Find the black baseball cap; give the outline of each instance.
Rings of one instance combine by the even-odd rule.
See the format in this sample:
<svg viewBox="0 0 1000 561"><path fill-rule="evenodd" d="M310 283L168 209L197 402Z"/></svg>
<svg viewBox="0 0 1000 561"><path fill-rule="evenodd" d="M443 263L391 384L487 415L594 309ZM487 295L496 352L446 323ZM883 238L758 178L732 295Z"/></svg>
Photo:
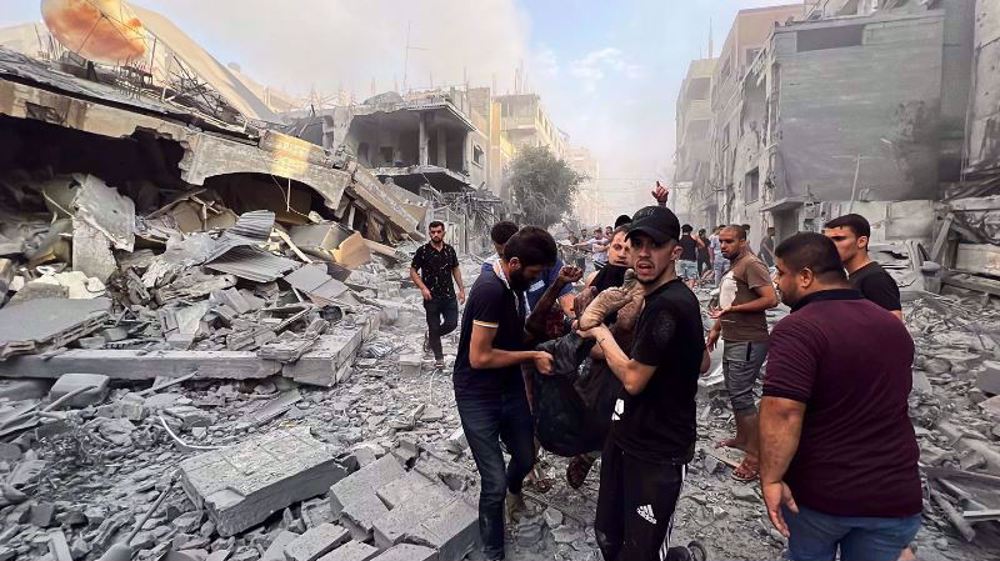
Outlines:
<svg viewBox="0 0 1000 561"><path fill-rule="evenodd" d="M647 206L636 212L632 218L627 239L632 237L634 233L641 232L648 235L658 244L662 244L672 240L678 240L680 236L680 223L676 215L669 209L659 206Z"/></svg>

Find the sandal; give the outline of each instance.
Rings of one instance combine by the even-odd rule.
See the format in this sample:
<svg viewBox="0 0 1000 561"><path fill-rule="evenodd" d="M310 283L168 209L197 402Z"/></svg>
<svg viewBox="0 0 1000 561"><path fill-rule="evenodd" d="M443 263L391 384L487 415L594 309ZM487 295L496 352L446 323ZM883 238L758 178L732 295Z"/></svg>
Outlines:
<svg viewBox="0 0 1000 561"><path fill-rule="evenodd" d="M756 461L752 461L745 457L741 463L732 472L731 476L734 480L746 483L758 479L759 475L759 466Z"/></svg>
<svg viewBox="0 0 1000 561"><path fill-rule="evenodd" d="M578 489L582 487L596 460L586 455L578 455L571 460L567 467L566 474L567 481L571 488Z"/></svg>

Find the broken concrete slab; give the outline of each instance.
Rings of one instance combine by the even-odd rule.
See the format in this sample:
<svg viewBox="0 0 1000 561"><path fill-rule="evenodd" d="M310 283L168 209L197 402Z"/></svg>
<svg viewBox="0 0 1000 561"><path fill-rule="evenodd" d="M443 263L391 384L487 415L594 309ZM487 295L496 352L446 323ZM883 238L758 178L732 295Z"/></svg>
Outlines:
<svg viewBox="0 0 1000 561"><path fill-rule="evenodd" d="M72 205L76 212L76 218L85 222L104 235L118 249L131 252L134 248L135 234L135 205L132 199L120 195L117 190L108 186L100 178L90 175L73 175L74 179L80 186Z"/></svg>
<svg viewBox="0 0 1000 561"><path fill-rule="evenodd" d="M73 219L72 259L73 270L106 283L118 270L118 266L111 249L111 241L100 231L83 220Z"/></svg>
<svg viewBox="0 0 1000 561"><path fill-rule="evenodd" d="M101 403L107 396L109 389L110 377L100 374L78 373L69 373L61 375L52 387L49 394L50 400L54 401L82 388L90 387L63 403L64 408L83 408Z"/></svg>
<svg viewBox="0 0 1000 561"><path fill-rule="evenodd" d="M231 536L265 520L268 516L296 502L322 494L347 475L346 471L329 452L324 444L311 436L306 427L288 430L279 430L253 438L234 446L208 452L181 462L182 485L194 504L207 510L221 537Z"/></svg>
<svg viewBox="0 0 1000 561"><path fill-rule="evenodd" d="M312 348L294 363L285 365L282 370L283 375L298 382L313 385L332 387L344 379L359 349L368 335L379 327L379 317L376 312L361 315L352 328L342 321L331 328L330 332L320 336Z"/></svg>
<svg viewBox="0 0 1000 561"><path fill-rule="evenodd" d="M148 352L140 350L102 350L74 349L47 358L37 355L16 356L0 362L0 377L20 377L53 378L72 372L100 372L114 379L141 380L151 380L157 377L178 378L197 372L196 379L253 379L266 378L281 372L281 362L260 359L254 352L240 351L189 351L177 350Z"/></svg>
<svg viewBox="0 0 1000 561"><path fill-rule="evenodd" d="M430 486L415 491L408 501L394 508L374 521L373 526L374 543L378 548L385 549L404 541L404 537L417 530L421 521L451 502L455 498L450 491L442 486Z"/></svg>
<svg viewBox="0 0 1000 561"><path fill-rule="evenodd" d="M993 395L1000 395L1000 362L992 361L984 361L982 364L984 371L978 374L976 381L976 386L985 393Z"/></svg>
<svg viewBox="0 0 1000 561"><path fill-rule="evenodd" d="M373 558L372 561L438 561L445 558L440 558L437 551L427 547L409 544L400 544L389 549L377 557Z"/></svg>
<svg viewBox="0 0 1000 561"><path fill-rule="evenodd" d="M403 541L429 545L438 550L440 559L464 559L475 547L479 539L478 518L478 510L465 501L462 497L455 497L451 502L433 512L405 533Z"/></svg>
<svg viewBox="0 0 1000 561"><path fill-rule="evenodd" d="M285 276L284 280L294 288L308 296L310 300L318 305L327 305L332 304L334 300L348 290L348 286L330 276L326 263L311 263L303 266Z"/></svg>
<svg viewBox="0 0 1000 561"><path fill-rule="evenodd" d="M344 528L335 524L323 523L309 530L285 546L284 551L287 561L315 561L325 554L350 541L350 533Z"/></svg>
<svg viewBox="0 0 1000 561"><path fill-rule="evenodd" d="M386 505L389 509L393 509L416 497L420 496L428 487L434 487L436 483L423 475L415 471L409 471L403 477L389 483L376 490L376 494Z"/></svg>
<svg viewBox="0 0 1000 561"><path fill-rule="evenodd" d="M422 356L418 354L407 354L399 356L400 375L404 378L416 378L421 372L423 360Z"/></svg>
<svg viewBox="0 0 1000 561"><path fill-rule="evenodd" d="M319 561L369 561L379 554L379 550L372 546L362 542L356 541L350 541L320 558Z"/></svg>
<svg viewBox="0 0 1000 561"><path fill-rule="evenodd" d="M0 310L0 359L15 355L35 352L47 347L61 347L98 329L103 321L109 317L111 302L108 298L80 299L43 298L6 306Z"/></svg>
<svg viewBox="0 0 1000 561"><path fill-rule="evenodd" d="M984 411L996 418L1000 418L1000 394L987 399L979 403L979 407Z"/></svg>
<svg viewBox="0 0 1000 561"><path fill-rule="evenodd" d="M335 518L339 518L342 524L350 530L353 537L358 540L364 541L370 538L375 520L389 512L387 506L377 497L376 490L404 476L406 472L394 456L387 455L345 478L330 488L330 500L331 510Z"/></svg>
<svg viewBox="0 0 1000 561"><path fill-rule="evenodd" d="M273 539L259 561L285 561L284 548L301 535L287 530L281 530Z"/></svg>
<svg viewBox="0 0 1000 561"><path fill-rule="evenodd" d="M50 381L38 379L24 379L20 380L0 380L0 399L5 399L11 401L18 401L32 399L37 399L47 395L52 385Z"/></svg>

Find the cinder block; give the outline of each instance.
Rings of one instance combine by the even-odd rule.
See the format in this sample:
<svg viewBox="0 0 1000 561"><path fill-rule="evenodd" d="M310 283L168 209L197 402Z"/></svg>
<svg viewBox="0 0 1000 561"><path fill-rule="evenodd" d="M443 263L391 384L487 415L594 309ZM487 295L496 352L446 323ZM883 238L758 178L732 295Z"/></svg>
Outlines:
<svg viewBox="0 0 1000 561"><path fill-rule="evenodd" d="M976 377L976 385L980 390L987 394L996 395L1000 395L1000 363L993 361L984 361L982 366L986 369Z"/></svg>
<svg viewBox="0 0 1000 561"><path fill-rule="evenodd" d="M404 540L431 546L437 549L442 560L463 559L474 549L479 539L478 520L478 510L470 505L462 497L455 497L451 502L437 510L429 516L420 520L418 524L404 536Z"/></svg>
<svg viewBox="0 0 1000 561"><path fill-rule="evenodd" d="M376 491L377 496L389 509L393 509L407 502L428 488L435 486L435 483L423 475L415 471L411 471L406 473L403 477L383 486Z"/></svg>
<svg viewBox="0 0 1000 561"><path fill-rule="evenodd" d="M377 557L373 558L373 561L438 561L442 559L438 556L438 552L433 549L427 547L409 544L400 544L389 549Z"/></svg>
<svg viewBox="0 0 1000 561"><path fill-rule="evenodd" d="M346 471L333 457L323 444L312 437L307 427L288 430L279 430L250 439L238 445L208 452L181 462L182 485L194 504L199 508L204 508L215 523L219 534L224 537L229 537L262 522L272 514L294 503L325 493L331 485L346 477Z"/></svg>
<svg viewBox="0 0 1000 561"><path fill-rule="evenodd" d="M379 554L379 550L372 546L362 542L356 541L350 541L324 556L319 559L319 561L368 561Z"/></svg>
<svg viewBox="0 0 1000 561"><path fill-rule="evenodd" d="M376 490L404 476L407 472L393 455L386 455L373 463L361 469L339 481L331 487L331 506L334 516L339 516L344 507L366 495L375 495Z"/></svg>
<svg viewBox="0 0 1000 561"><path fill-rule="evenodd" d="M421 521L451 502L454 497L444 486L433 486L418 490L405 502L374 521L373 526L375 545L381 549L385 549L404 541L404 537L416 531Z"/></svg>
<svg viewBox="0 0 1000 561"><path fill-rule="evenodd" d="M404 476L406 472L393 455L387 454L378 460L354 473L333 485L330 490L331 510L335 518L340 518L341 523L350 530L353 537L361 542L371 537L373 521L388 512L386 505L375 495L377 490Z"/></svg>
<svg viewBox="0 0 1000 561"><path fill-rule="evenodd" d="M110 377L100 374L76 373L67 373L59 377L49 392L49 397L53 401L62 397L82 387L93 386L93 388L82 392L63 403L63 407L82 408L98 404L107 397Z"/></svg>
<svg viewBox="0 0 1000 561"><path fill-rule="evenodd" d="M422 366L422 357L418 354L410 354L406 355L401 355L399 359L400 375L405 378L412 378L420 375Z"/></svg>
<svg viewBox="0 0 1000 561"><path fill-rule="evenodd" d="M350 538L348 531L342 527L334 524L324 523L309 530L285 546L284 552L287 561L315 561L325 554L348 542Z"/></svg>
<svg viewBox="0 0 1000 561"><path fill-rule="evenodd" d="M284 547L299 537L299 534L286 530L282 530L273 540L259 561L285 561Z"/></svg>

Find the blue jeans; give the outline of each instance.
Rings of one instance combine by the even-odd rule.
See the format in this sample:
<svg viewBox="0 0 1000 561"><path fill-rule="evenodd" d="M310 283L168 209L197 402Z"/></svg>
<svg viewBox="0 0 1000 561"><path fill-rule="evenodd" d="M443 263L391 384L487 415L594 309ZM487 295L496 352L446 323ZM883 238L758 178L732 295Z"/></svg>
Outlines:
<svg viewBox="0 0 1000 561"><path fill-rule="evenodd" d="M534 461L534 434L532 417L524 391L520 388L493 399L458 399L457 404L464 432L481 478L481 488L479 504L479 528L486 559L502 559L504 555L504 504L507 491L517 494L521 493L523 481L533 467ZM506 467L500 445L501 439L511 456L510 462Z"/></svg>
<svg viewBox="0 0 1000 561"><path fill-rule="evenodd" d="M899 518L863 517L849 517L829 515L799 506L799 514L795 514L783 507L783 515L790 531L789 546L789 556L794 561L833 561L839 548L841 561L895 561L905 547L909 545L916 535L921 524L921 515Z"/></svg>
<svg viewBox="0 0 1000 561"><path fill-rule="evenodd" d="M698 272L698 267L696 261L682 259L677 262L678 263L676 271L678 276L683 280L698 280L699 277Z"/></svg>

